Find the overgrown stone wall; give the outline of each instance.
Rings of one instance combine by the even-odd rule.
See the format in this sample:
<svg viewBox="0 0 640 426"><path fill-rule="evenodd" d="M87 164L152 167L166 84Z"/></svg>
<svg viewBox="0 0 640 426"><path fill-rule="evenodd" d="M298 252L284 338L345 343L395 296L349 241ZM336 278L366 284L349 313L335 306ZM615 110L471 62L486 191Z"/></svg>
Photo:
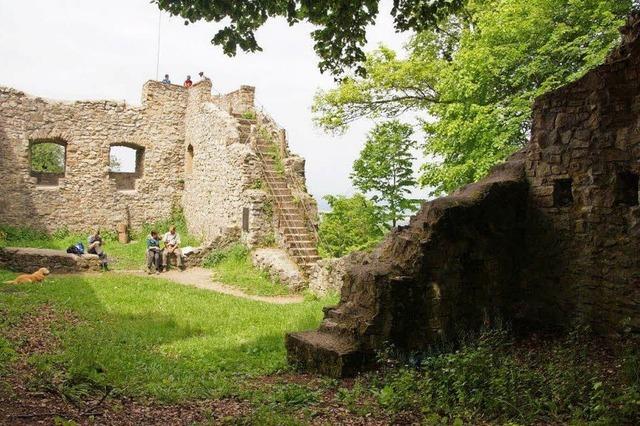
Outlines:
<svg viewBox="0 0 640 426"><path fill-rule="evenodd" d="M349 256L339 306L325 309L325 317L318 331L289 334L286 342L290 361L330 375L349 375L372 362L375 352L389 344L402 351L422 351L443 340L456 340L459 335L504 321L519 329L569 328L581 322L604 334L616 333L627 327L640 333L640 216L638 179L640 172L640 16L633 16L624 30L624 42L605 63L576 82L539 98L534 107L531 143L481 181L448 196L424 204L407 226L393 231L372 253Z"/></svg>
<svg viewBox="0 0 640 426"><path fill-rule="evenodd" d="M531 187L529 204L532 212L527 226L525 262L522 282L526 300L537 300L537 304L523 305L523 316L541 323L567 324L573 320L580 320L605 333L619 329L626 320L635 330L640 330L640 210L638 204L638 177L640 173L640 58L639 23L635 22L624 30L626 43L611 56L608 61L574 83L538 98L535 104L531 144L527 149L526 177ZM562 190L568 191L566 199L562 199Z"/></svg>

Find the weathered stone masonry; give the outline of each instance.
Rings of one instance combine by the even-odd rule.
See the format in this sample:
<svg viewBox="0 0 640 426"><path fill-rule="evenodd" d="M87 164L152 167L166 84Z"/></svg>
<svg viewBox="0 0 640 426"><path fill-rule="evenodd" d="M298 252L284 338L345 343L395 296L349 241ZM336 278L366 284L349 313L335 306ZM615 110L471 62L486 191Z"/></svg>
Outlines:
<svg viewBox="0 0 640 426"><path fill-rule="evenodd" d="M372 254L356 254L348 258L340 305L325 309L325 318L317 331L287 335L288 359L309 369L333 375L348 375L372 362L374 352L388 343L403 351L423 350L442 339L455 340L458 331L469 331L504 320L520 329L569 328L578 321L604 334L615 333L625 325L640 332L640 216L638 178L640 174L640 17L635 15L624 29L624 42L604 64L572 84L538 98L534 105L531 143L479 182L463 188L450 196L426 203L407 227L394 230Z"/></svg>
<svg viewBox="0 0 640 426"><path fill-rule="evenodd" d="M242 239L252 246L271 239L282 230L278 219L283 213L271 206L278 190L259 183L269 166L257 150L256 139L261 127L276 131L263 114L254 112L254 87L244 86L228 95L212 96L210 81L199 82L190 88L150 81L144 84L141 107L107 101L55 102L29 96L12 89L0 87L0 180L1 184L0 223L16 226L28 226L51 231L65 227L77 231L86 231L97 226L110 229L123 222L134 228L168 217L174 207L183 207L190 232L210 242L223 234L236 235L240 230ZM30 144L51 140L66 147L65 172L59 176L42 176L30 170ZM137 173L114 173L109 171L110 148L119 144L138 150ZM285 137L279 141L284 163L301 165L302 171L282 174L283 185L294 191L304 184L304 160L289 153ZM300 215L306 226L312 227L313 215Z"/></svg>

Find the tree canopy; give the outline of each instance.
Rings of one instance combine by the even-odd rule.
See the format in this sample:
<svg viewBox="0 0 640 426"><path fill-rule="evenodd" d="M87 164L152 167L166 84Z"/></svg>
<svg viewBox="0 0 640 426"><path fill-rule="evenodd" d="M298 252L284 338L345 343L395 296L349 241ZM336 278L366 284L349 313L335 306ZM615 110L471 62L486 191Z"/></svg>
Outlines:
<svg viewBox="0 0 640 426"><path fill-rule="evenodd" d="M413 128L409 125L394 120L376 125L370 133L358 159L354 163L351 178L355 187L366 194L372 194L370 198L380 209L382 222L395 227L398 221L403 219L408 211L413 212L420 202L407 197L417 183L414 177L413 166L414 157L412 153L417 144L412 138Z"/></svg>
<svg viewBox="0 0 640 426"><path fill-rule="evenodd" d="M356 71L360 74L365 70L360 65L366 57L362 49L366 41L366 26L374 24L379 12L379 0L252 0L236 1L214 0L153 0L159 8L185 19L185 24L203 20L209 22L228 22L225 26L214 35L212 43L222 46L224 53L233 57L239 48L244 51L252 52L261 50L255 36L256 31L270 18L282 17L291 25L301 22L308 22L318 27L310 33L314 41L314 49L321 59L319 67L322 72L327 71L339 76L345 69L356 67ZM420 31L437 26L438 22L454 11L459 10L466 0L435 0L425 1L403 0L393 0L393 7L391 13L394 18L395 28L399 31L413 30Z"/></svg>
<svg viewBox="0 0 640 426"><path fill-rule="evenodd" d="M63 173L65 164L65 150L64 146L56 143L38 143L32 145L30 148L30 152L31 170L35 172L50 173Z"/></svg>
<svg viewBox="0 0 640 426"><path fill-rule="evenodd" d="M344 130L352 121L365 117L376 119L394 117L409 110L420 113L422 127L426 135L424 150L429 161L421 169L420 184L433 188L435 194L450 192L461 185L481 178L495 164L526 143L529 137L531 110L534 99L539 95L574 80L599 63L619 40L618 29L631 9L632 0L468 0L464 8L442 20L435 28L424 30L413 37L403 58L385 46L367 55L364 65L366 76L353 75L342 80L336 88L318 94L313 108L317 125L332 131Z"/></svg>
<svg viewBox="0 0 640 426"><path fill-rule="evenodd" d="M351 197L326 195L325 198L333 211L323 214L319 227L320 240L319 245L319 251L322 256L329 257L340 257L355 251L363 250L373 247L383 237L385 229L382 224L377 206L361 194L356 194Z"/></svg>

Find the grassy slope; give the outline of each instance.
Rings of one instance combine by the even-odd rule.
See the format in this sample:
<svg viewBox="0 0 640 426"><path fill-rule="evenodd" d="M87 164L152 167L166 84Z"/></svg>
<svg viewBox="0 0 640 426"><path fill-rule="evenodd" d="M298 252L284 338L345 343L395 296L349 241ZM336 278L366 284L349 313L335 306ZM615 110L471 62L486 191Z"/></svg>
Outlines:
<svg viewBox="0 0 640 426"><path fill-rule="evenodd" d="M17 322L22 314L37 312L38 307L46 303L58 312L71 312L81 320L77 325L64 327L59 332L63 345L63 352L53 355L35 355L31 360L45 373L43 377L53 382L115 386L116 390L131 395L146 395L169 401L215 396L234 391L243 377L270 373L286 367L283 337L285 332L317 327L322 315L321 307L334 301L328 300L310 301L295 305L272 305L240 299L211 292L179 286L169 282L152 278L105 274L88 277L52 277L43 285L27 285L19 287L0 284L0 335ZM15 276L5 271L0 271L0 282Z"/></svg>
<svg viewBox="0 0 640 426"><path fill-rule="evenodd" d="M270 296L289 294L289 289L278 281L274 281L267 272L260 270L253 266L249 250L241 244L237 244L226 249L215 252L205 261L205 265L212 268L214 280L217 280L225 284L239 288L248 294Z"/></svg>

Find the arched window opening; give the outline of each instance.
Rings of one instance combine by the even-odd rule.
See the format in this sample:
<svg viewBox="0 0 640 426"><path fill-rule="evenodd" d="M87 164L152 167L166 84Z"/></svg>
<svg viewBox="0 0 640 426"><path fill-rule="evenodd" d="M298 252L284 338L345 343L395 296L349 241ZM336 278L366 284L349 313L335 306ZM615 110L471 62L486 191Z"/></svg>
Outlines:
<svg viewBox="0 0 640 426"><path fill-rule="evenodd" d="M185 162L185 166L186 174L189 175L192 173L193 169L194 150L192 145L190 143L187 148Z"/></svg>
<svg viewBox="0 0 640 426"><path fill-rule="evenodd" d="M115 144L110 146L109 157L109 177L115 181L117 190L135 190L135 183L137 179L143 176L143 170L144 148L140 146L132 144Z"/></svg>
<svg viewBox="0 0 640 426"><path fill-rule="evenodd" d="M66 141L60 138L53 138L49 139L35 139L30 141L29 147L30 175L37 178L37 185L42 186L59 186L59 179L65 176L66 162Z"/></svg>

